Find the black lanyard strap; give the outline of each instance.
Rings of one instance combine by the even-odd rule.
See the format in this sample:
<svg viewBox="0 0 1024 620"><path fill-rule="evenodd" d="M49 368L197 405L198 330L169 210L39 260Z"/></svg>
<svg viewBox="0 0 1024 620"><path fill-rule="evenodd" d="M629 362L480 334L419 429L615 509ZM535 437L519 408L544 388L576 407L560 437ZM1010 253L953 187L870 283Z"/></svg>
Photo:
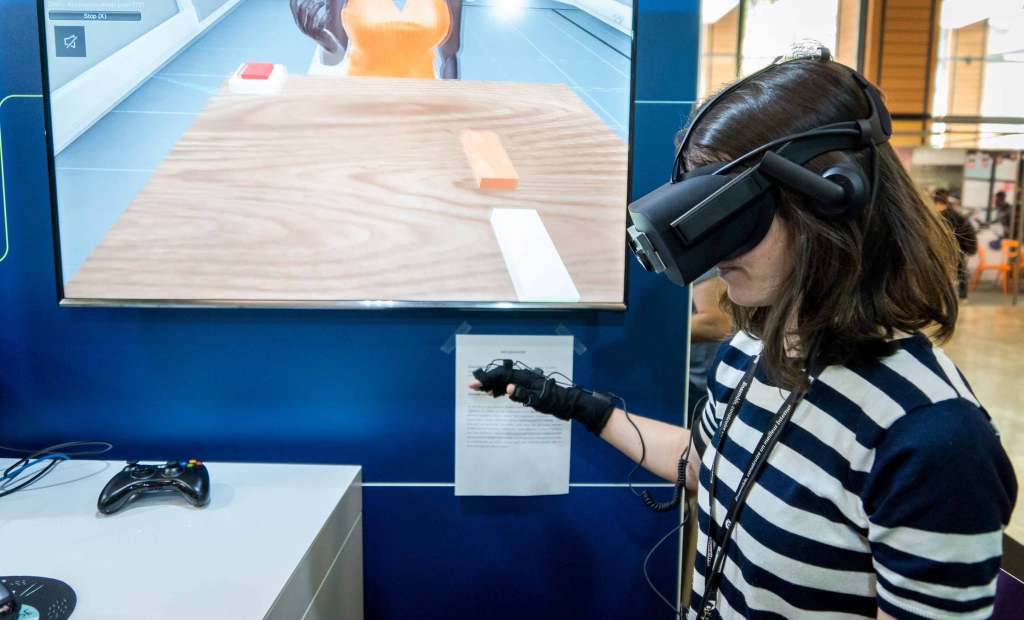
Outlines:
<svg viewBox="0 0 1024 620"><path fill-rule="evenodd" d="M715 608L729 543L743 507L755 481L762 471L773 448L778 442L782 429L789 420L804 394L804 390L793 390L774 417L753 451L750 463L736 488L735 499L723 522L720 542L718 538L716 522L714 516L715 490L718 477L718 464L727 434L752 385L759 358L755 358L736 387L725 410L715 442L715 453L710 473L709 492L709 525L705 558L706 576L702 610L699 615L700 620L709 620Z"/></svg>

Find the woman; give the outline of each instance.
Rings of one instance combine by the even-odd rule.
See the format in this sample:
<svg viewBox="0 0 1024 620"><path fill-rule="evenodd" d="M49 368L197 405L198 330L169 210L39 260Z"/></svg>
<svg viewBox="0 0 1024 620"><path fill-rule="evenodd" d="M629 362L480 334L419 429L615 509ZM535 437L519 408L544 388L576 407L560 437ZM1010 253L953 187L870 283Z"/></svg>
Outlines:
<svg viewBox="0 0 1024 620"><path fill-rule="evenodd" d="M339 73L352 76L405 77L459 79L458 55L460 45L462 0L406 0L401 9L391 0L289 0L293 16L299 28L320 45L310 69L310 73ZM440 57L440 71L435 74L435 54Z"/></svg>
<svg viewBox="0 0 1024 620"><path fill-rule="evenodd" d="M955 244L937 214L924 205L890 145L878 146L877 194L869 206L848 220L816 216L803 197L785 191L766 236L752 249L717 265L728 290L724 305L739 333L720 348L709 372L708 403L694 432L625 413L600 395L554 386L533 373L503 366L478 373L473 388L503 394L560 417L577 419L635 460L641 460L641 435L649 470L674 482L680 458L686 458L687 486L697 491L699 531L690 617L796 617L895 618L987 617L991 609L1004 529L1016 498L1016 479L986 413L952 362L921 331L942 342L954 332L957 312ZM800 59L776 65L744 81L701 116L681 157L685 170L733 159L775 139L833 123L867 118L870 105L847 69L827 61ZM765 436L777 438L738 513L731 513L739 484ZM872 171L871 148L827 154L809 162L817 172L844 161ZM788 410L792 417L772 433L766 431Z"/></svg>

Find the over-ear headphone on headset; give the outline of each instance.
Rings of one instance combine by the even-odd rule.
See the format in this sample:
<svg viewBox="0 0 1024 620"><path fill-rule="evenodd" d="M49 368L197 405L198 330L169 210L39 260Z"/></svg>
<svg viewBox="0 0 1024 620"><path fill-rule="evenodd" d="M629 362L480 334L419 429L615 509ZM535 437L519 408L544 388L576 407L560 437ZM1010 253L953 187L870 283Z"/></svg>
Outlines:
<svg viewBox="0 0 1024 620"><path fill-rule="evenodd" d="M694 129L713 106L745 83L781 65L776 62L721 91L700 109L688 126L678 146L669 182L630 204L629 246L646 271L666 274L671 281L684 287L720 262L747 252L763 239L778 208L778 187L790 188L810 198L809 206L820 218L831 219L852 218L874 202L877 191L878 167L877 147L888 141L892 133L891 117L882 100L881 92L856 71L846 67L865 95L871 109L869 118L834 123L780 138L760 146L731 161L704 166L684 173L682 160ZM805 167L810 160L829 152L857 150L871 147L873 172L870 180L857 164L838 164L819 174ZM816 56L791 59L780 63L830 61L828 49L819 48Z"/></svg>

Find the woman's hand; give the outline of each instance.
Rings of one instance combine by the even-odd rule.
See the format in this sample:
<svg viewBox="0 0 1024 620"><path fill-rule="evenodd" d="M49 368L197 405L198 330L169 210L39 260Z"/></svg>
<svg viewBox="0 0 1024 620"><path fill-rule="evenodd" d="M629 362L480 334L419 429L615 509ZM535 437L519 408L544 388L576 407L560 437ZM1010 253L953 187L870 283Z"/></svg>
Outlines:
<svg viewBox="0 0 1024 620"><path fill-rule="evenodd" d="M554 378L546 377L540 369L529 369L520 363L518 368L513 360L503 360L500 364L490 366L486 369L478 368L474 373L475 380L469 387L475 390L489 393L496 398L505 395L515 402L519 402L540 412L549 414L564 420L577 419L596 435L600 434L614 409L612 396L589 391L576 386L559 385Z"/></svg>
<svg viewBox="0 0 1024 620"><path fill-rule="evenodd" d="M502 360L500 364L491 364L485 369L479 368L473 372L476 381L469 387L489 393L495 398L506 395L520 402L525 402L515 398L516 387L531 388L546 380L541 370L529 370L524 364L520 364L518 368L513 360Z"/></svg>
<svg viewBox="0 0 1024 620"><path fill-rule="evenodd" d="M475 391L485 391L481 382L475 380L469 384L469 388ZM506 395L511 397L514 392L515 386L511 384L509 384L506 389Z"/></svg>
<svg viewBox="0 0 1024 620"><path fill-rule="evenodd" d="M561 386L538 370L531 370L510 360L504 360L474 372L475 380L468 385L471 390L490 393L494 397L508 396L512 400L564 419L577 419L596 435L606 440L636 462L644 456L643 467L671 482L677 481L679 457L691 442L690 430L636 415L627 415L625 411L613 407L614 397L576 387ZM699 456L694 450L689 460L688 489L696 489ZM642 448L640 433L645 439Z"/></svg>

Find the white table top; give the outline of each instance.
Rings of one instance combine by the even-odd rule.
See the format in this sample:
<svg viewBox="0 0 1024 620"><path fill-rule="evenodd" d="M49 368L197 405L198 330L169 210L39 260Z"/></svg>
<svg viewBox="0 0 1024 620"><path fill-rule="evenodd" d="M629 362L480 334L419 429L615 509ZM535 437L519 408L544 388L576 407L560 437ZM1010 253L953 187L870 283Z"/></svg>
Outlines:
<svg viewBox="0 0 1024 620"><path fill-rule="evenodd" d="M123 461L66 461L32 487L0 499L0 574L45 576L63 580L73 587L79 599L72 620L106 619L263 618L350 484L360 479L359 466L341 466L207 463L211 481L211 504L199 510L172 495L132 502L115 515L103 516L96 511L97 497L107 481L125 465ZM14 461L0 458L0 470Z"/></svg>

